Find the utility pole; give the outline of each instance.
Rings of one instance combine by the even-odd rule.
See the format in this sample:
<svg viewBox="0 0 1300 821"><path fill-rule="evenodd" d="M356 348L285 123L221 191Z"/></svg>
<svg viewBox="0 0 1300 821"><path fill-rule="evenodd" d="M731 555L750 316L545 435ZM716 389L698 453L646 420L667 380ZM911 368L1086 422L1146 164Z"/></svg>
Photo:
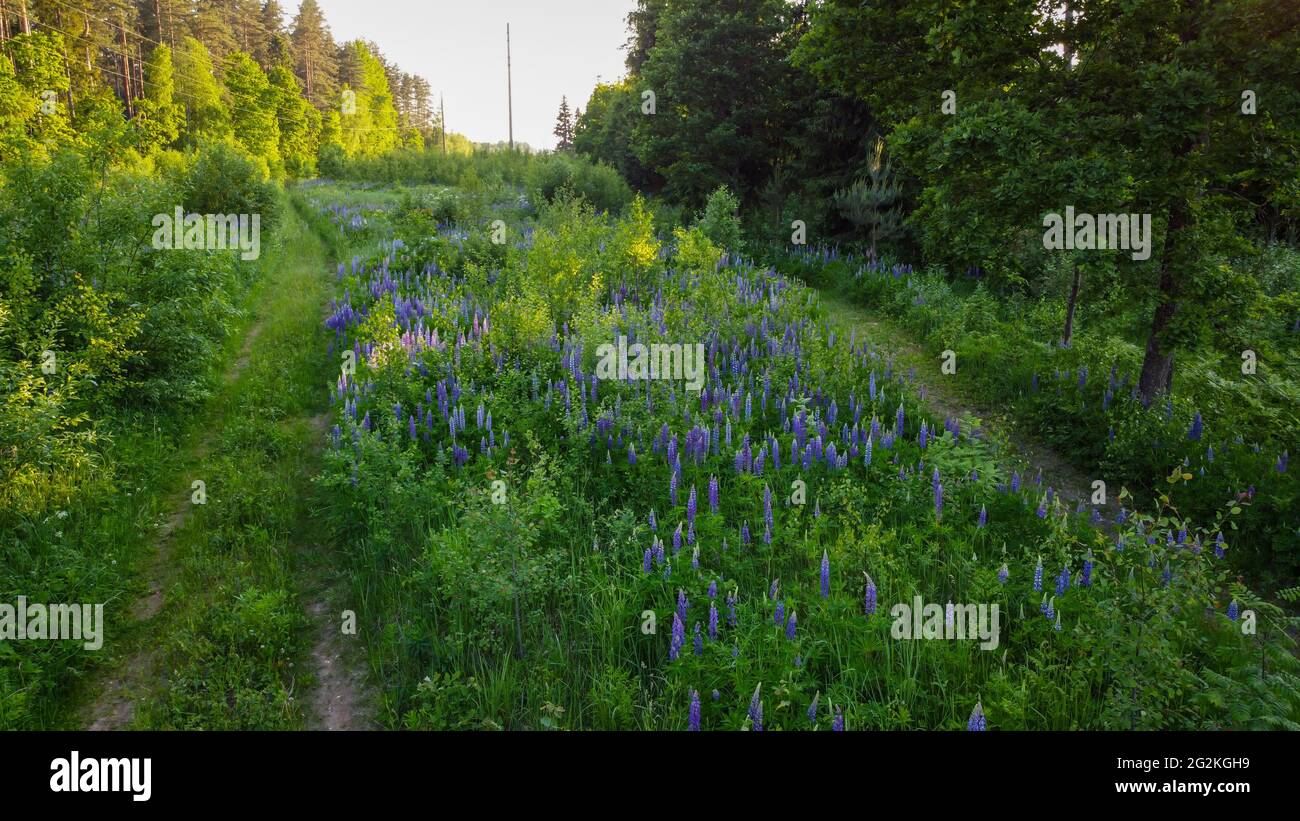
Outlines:
<svg viewBox="0 0 1300 821"><path fill-rule="evenodd" d="M508 100L509 144L511 152L514 152L513 129L512 83L510 41L510 26L508 22L507 27L507 64L508 86Z"/></svg>
<svg viewBox="0 0 1300 821"><path fill-rule="evenodd" d="M445 115L445 105L442 93L440 91L440 112L441 134L442 151L444 155L447 153L446 138Z"/></svg>

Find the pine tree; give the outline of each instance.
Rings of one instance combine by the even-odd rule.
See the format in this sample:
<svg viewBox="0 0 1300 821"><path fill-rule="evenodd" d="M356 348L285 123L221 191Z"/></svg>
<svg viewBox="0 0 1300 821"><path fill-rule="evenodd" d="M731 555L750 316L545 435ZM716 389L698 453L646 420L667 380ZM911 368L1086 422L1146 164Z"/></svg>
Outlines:
<svg viewBox="0 0 1300 821"><path fill-rule="evenodd" d="M563 96L557 118L557 122L553 133L557 138L557 151L568 151L572 149L573 142L573 121L567 101L567 96Z"/></svg>
<svg viewBox="0 0 1300 821"><path fill-rule="evenodd" d="M316 0L303 0L293 24L292 40L296 63L297 74L308 100L322 110L334 102L338 86L337 77L337 63L334 43L323 14Z"/></svg>

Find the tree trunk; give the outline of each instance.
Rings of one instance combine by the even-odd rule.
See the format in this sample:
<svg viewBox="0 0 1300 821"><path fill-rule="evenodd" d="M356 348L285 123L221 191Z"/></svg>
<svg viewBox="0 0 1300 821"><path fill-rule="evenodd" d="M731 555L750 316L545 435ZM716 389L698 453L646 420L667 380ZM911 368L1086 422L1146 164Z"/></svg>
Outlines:
<svg viewBox="0 0 1300 821"><path fill-rule="evenodd" d="M31 30L27 9L26 0L19 0L19 13L21 32L25 35L31 35Z"/></svg>
<svg viewBox="0 0 1300 821"><path fill-rule="evenodd" d="M7 24L7 12L5 0L0 0L0 43L4 43L8 39Z"/></svg>
<svg viewBox="0 0 1300 821"><path fill-rule="evenodd" d="M1157 303L1153 316L1138 386L1140 395L1148 405L1161 391L1168 391L1172 385L1173 375L1173 349L1163 338L1177 311L1177 286L1172 257L1172 247L1178 239L1178 235L1188 222L1186 200L1178 199L1172 207L1161 256Z"/></svg>
<svg viewBox="0 0 1300 821"><path fill-rule="evenodd" d="M1073 281L1068 303L1062 338L1062 347L1069 347L1072 339L1074 320L1081 283L1081 269L1076 261L1073 265Z"/></svg>
<svg viewBox="0 0 1300 821"><path fill-rule="evenodd" d="M129 56L130 52L125 27L125 14L121 11L119 28L121 34L122 52L121 57L123 69L123 80L126 111L128 118L134 117L132 86L132 64Z"/></svg>

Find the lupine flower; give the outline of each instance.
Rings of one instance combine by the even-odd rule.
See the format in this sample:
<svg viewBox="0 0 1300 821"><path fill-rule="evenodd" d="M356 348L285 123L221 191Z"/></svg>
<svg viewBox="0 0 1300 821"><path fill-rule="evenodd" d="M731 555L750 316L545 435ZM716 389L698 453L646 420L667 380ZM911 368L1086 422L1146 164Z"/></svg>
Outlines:
<svg viewBox="0 0 1300 821"><path fill-rule="evenodd" d="M671 661L675 661L678 657L685 640L684 624L679 613L674 612L669 659Z"/></svg>
<svg viewBox="0 0 1300 821"><path fill-rule="evenodd" d="M1070 578L1070 574L1068 565L1063 567L1062 571L1058 576L1056 586L1056 591L1057 595L1061 595L1069 588Z"/></svg>
<svg viewBox="0 0 1300 821"><path fill-rule="evenodd" d="M717 702L720 698L720 694L719 690L715 688L712 692L712 699Z"/></svg>
<svg viewBox="0 0 1300 821"><path fill-rule="evenodd" d="M1223 536L1221 532L1217 534L1215 541L1215 547L1214 551L1217 558L1223 559L1225 554Z"/></svg>
<svg viewBox="0 0 1300 821"><path fill-rule="evenodd" d="M751 729L755 731L763 731L763 717L762 706L760 698L761 682L756 688L752 697L748 715L751 722Z"/></svg>
<svg viewBox="0 0 1300 821"><path fill-rule="evenodd" d="M1094 564L1091 552L1089 549L1084 561L1081 577L1081 585L1085 587L1090 586L1091 580L1091 574Z"/></svg>
<svg viewBox="0 0 1300 821"><path fill-rule="evenodd" d="M823 598L828 598L830 593L830 568L827 551L824 551L820 572L821 594Z"/></svg>
<svg viewBox="0 0 1300 821"><path fill-rule="evenodd" d="M784 605L782 601L777 601L774 612L774 624L779 627L785 623L785 618Z"/></svg>
<svg viewBox="0 0 1300 821"><path fill-rule="evenodd" d="M672 536L673 552L674 558L679 552L682 545L682 533L681 524L679 523Z"/></svg>
<svg viewBox="0 0 1300 821"><path fill-rule="evenodd" d="M1054 605L1055 596L1053 596L1046 604L1043 613L1050 622L1054 618L1056 613Z"/></svg>
<svg viewBox="0 0 1300 821"><path fill-rule="evenodd" d="M1005 585L1009 576L1009 570L1007 565L1005 562L998 572L998 578L1000 582Z"/></svg>
<svg viewBox="0 0 1300 821"><path fill-rule="evenodd" d="M678 499L677 489L678 487L678 474L675 469L670 476L670 499L671 505L676 506Z"/></svg>
<svg viewBox="0 0 1300 821"><path fill-rule="evenodd" d="M677 600L677 612L684 622L686 620L688 607L688 601L683 589L679 588Z"/></svg>
<svg viewBox="0 0 1300 821"><path fill-rule="evenodd" d="M708 597L712 599L716 598L717 594L717 584L716 580L710 582L707 592Z"/></svg>
<svg viewBox="0 0 1300 821"><path fill-rule="evenodd" d="M700 731L701 707L698 691L690 690L690 699L689 722L688 731Z"/></svg>
<svg viewBox="0 0 1300 821"><path fill-rule="evenodd" d="M1287 469L1289 460L1289 456L1288 452L1284 450L1277 460L1276 467L1277 472L1281 473L1285 473Z"/></svg>
<svg viewBox="0 0 1300 821"><path fill-rule="evenodd" d="M1171 585L1172 577L1172 571L1169 562L1166 562L1163 570L1162 577L1163 583L1167 586Z"/></svg>
<svg viewBox="0 0 1300 821"><path fill-rule="evenodd" d="M816 722L820 698L820 690L815 695L807 713L810 723L814 723Z"/></svg>
<svg viewBox="0 0 1300 821"><path fill-rule="evenodd" d="M718 612L715 603L711 601L709 609L708 634L711 641L716 641L718 632Z"/></svg>
<svg viewBox="0 0 1300 821"><path fill-rule="evenodd" d="M1042 582L1043 568L1041 558L1039 558L1034 572L1033 585L1033 590L1036 592L1042 592Z"/></svg>
<svg viewBox="0 0 1300 821"><path fill-rule="evenodd" d="M844 718L840 707L835 707L835 713L832 724L832 731L837 732L841 732L845 730Z"/></svg>
<svg viewBox="0 0 1300 821"><path fill-rule="evenodd" d="M779 579L774 579L771 583L768 594L769 600L775 600L778 592Z"/></svg>
<svg viewBox="0 0 1300 821"><path fill-rule="evenodd" d="M790 615L789 619L786 625L786 638L792 640L796 638L797 620L797 611L793 611Z"/></svg>
<svg viewBox="0 0 1300 821"><path fill-rule="evenodd" d="M877 608L877 589L872 579L869 574L864 573L866 580L866 584L864 596L864 612L867 617L873 615Z"/></svg>
<svg viewBox="0 0 1300 821"><path fill-rule="evenodd" d="M657 530L657 525L655 515L653 509L649 512L649 526L652 532Z"/></svg>
<svg viewBox="0 0 1300 821"><path fill-rule="evenodd" d="M1235 599L1230 602L1227 612L1227 615L1230 620L1235 622L1237 620L1239 613L1239 606Z"/></svg>
<svg viewBox="0 0 1300 821"><path fill-rule="evenodd" d="M651 548L647 547L644 554L643 561L643 570L646 574L652 572L652 552Z"/></svg>
<svg viewBox="0 0 1300 821"><path fill-rule="evenodd" d="M694 654L698 656L703 654L703 642L700 623L697 621L694 626Z"/></svg>
<svg viewBox="0 0 1300 821"><path fill-rule="evenodd" d="M987 523L987 514L985 506L982 504L977 523L977 528L984 528Z"/></svg>
<svg viewBox="0 0 1300 821"><path fill-rule="evenodd" d="M941 484L936 484L934 487L934 503L936 520L940 520L942 515L943 503L943 488Z"/></svg>
<svg viewBox="0 0 1300 821"><path fill-rule="evenodd" d="M968 720L968 731L986 731L987 727L987 721L980 702L977 703Z"/></svg>
<svg viewBox="0 0 1300 821"><path fill-rule="evenodd" d="M736 613L735 608L737 601L737 596L733 593L726 598L726 603L728 610L728 627L736 627L738 623L738 619Z"/></svg>
<svg viewBox="0 0 1300 821"><path fill-rule="evenodd" d="M711 512L715 514L719 512L719 485L716 476L711 476L710 479L708 493Z"/></svg>

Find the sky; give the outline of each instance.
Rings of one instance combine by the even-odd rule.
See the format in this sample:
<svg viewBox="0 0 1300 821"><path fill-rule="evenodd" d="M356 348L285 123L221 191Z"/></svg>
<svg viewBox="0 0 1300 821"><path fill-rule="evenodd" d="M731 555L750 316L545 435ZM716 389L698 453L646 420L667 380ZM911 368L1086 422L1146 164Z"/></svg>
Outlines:
<svg viewBox="0 0 1300 821"><path fill-rule="evenodd" d="M508 136L506 57L506 23L510 23L515 140L543 150L555 147L553 132L562 95L568 97L570 108L583 108L598 80L609 82L624 75L626 17L636 0L318 0L337 43L360 38L375 42L386 58L407 72L423 76L431 85L436 107L439 92L444 93L448 131L460 132L476 142L504 142ZM287 23L297 12L297 3L287 2Z"/></svg>

